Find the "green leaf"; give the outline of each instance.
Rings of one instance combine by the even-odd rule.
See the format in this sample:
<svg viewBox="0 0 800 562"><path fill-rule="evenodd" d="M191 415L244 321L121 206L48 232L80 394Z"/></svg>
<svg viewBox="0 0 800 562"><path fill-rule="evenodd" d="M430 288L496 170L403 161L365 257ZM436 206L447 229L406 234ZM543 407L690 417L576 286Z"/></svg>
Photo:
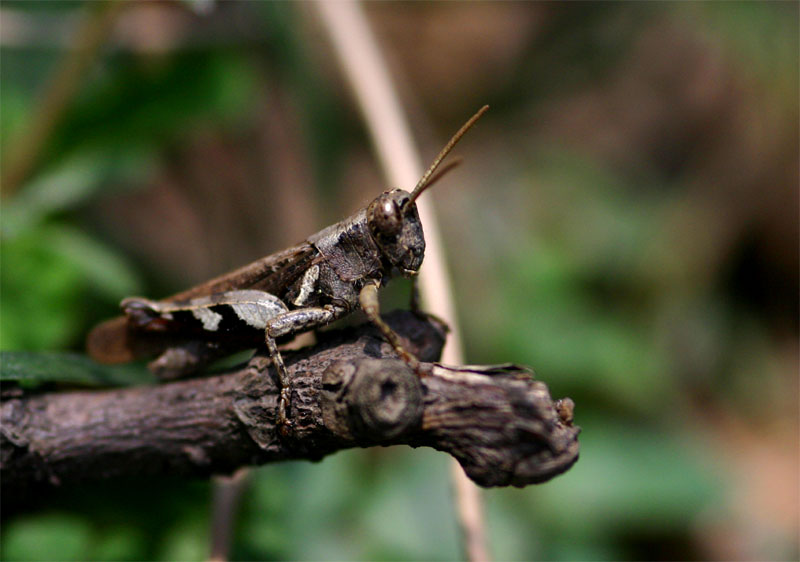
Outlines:
<svg viewBox="0 0 800 562"><path fill-rule="evenodd" d="M48 230L49 243L53 250L66 260L78 267L86 283L110 300L118 300L121 295L128 295L136 293L142 286L142 281L136 272L129 264L101 242L89 236L77 229L64 225L52 225Z"/></svg>
<svg viewBox="0 0 800 562"><path fill-rule="evenodd" d="M60 223L56 224L42 224L15 237L4 236L0 242L4 265L0 271L0 304L4 313L0 316L0 349L44 350L60 348L77 343L86 327L86 307L97 297L116 302L123 295L136 293L142 283L133 268L98 241L91 238L79 230ZM90 299L88 293L91 288L92 292Z"/></svg>
<svg viewBox="0 0 800 562"><path fill-rule="evenodd" d="M92 386L114 386L136 384L155 381L153 375L139 365L131 365L111 366L98 364L84 355L73 353L44 352L3 351L0 354L0 381L15 381L27 386L33 386L44 383L68 383Z"/></svg>
<svg viewBox="0 0 800 562"><path fill-rule="evenodd" d="M104 70L104 74L81 95L57 132L49 149L50 158L56 160L68 154L86 150L122 152L134 149L151 150L187 137L194 131L209 125L217 126L240 120L249 106L254 89L252 74L246 59L233 53L213 52L176 53L156 63L126 54L118 55Z"/></svg>
<svg viewBox="0 0 800 562"><path fill-rule="evenodd" d="M82 328L81 317L85 305L83 297L86 286L80 268L52 249L46 232L39 229L16 237L1 237L0 242L0 253L3 261L0 273L0 348L36 350L60 348L74 342Z"/></svg>
<svg viewBox="0 0 800 562"><path fill-rule="evenodd" d="M14 236L34 227L54 213L72 209L86 202L107 184L121 185L123 178L129 181L146 173L151 157L147 152L135 151L116 155L107 150L87 150L78 153L34 177L32 181L24 186L17 196L5 205L1 224L3 236Z"/></svg>

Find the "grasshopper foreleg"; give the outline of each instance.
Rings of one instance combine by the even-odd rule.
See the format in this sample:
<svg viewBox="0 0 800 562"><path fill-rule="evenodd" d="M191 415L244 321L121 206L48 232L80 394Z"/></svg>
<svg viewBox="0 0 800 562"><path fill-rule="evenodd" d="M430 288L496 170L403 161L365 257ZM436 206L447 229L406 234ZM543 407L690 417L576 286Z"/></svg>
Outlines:
<svg viewBox="0 0 800 562"><path fill-rule="evenodd" d="M370 320L381 332L385 338L393 347L397 353L401 358L414 372L419 374L419 360L412 354L403 348L402 344L399 337L383 320L380 316L380 308L378 294L378 285L375 283L369 283L361 289L359 296L359 300L361 307Z"/></svg>

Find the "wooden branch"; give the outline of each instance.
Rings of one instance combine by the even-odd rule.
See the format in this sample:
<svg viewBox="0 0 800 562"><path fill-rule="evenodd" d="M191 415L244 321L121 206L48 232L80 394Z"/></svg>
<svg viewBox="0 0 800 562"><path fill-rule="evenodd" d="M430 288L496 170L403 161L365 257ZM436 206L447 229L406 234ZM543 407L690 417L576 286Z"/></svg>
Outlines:
<svg viewBox="0 0 800 562"><path fill-rule="evenodd" d="M72 391L9 398L0 405L0 475L3 497L24 500L26 495L50 486L136 475L180 475L199 477L231 472L240 467L290 459L316 460L346 447L398 444L435 447L456 457L472 480L484 486L521 485L544 481L568 469L577 459L579 429L571 424L571 400L553 402L544 383L534 380L524 369L512 366L447 368L433 363L422 363L423 377L411 372L369 324L326 333L315 347L284 355L292 382L290 416L295 428L290 436L282 436L275 426L277 402L275 376L268 357L258 353L244 367L215 376L152 386L96 391ZM405 311L385 318L422 362L437 359L445 338L442 326Z"/></svg>

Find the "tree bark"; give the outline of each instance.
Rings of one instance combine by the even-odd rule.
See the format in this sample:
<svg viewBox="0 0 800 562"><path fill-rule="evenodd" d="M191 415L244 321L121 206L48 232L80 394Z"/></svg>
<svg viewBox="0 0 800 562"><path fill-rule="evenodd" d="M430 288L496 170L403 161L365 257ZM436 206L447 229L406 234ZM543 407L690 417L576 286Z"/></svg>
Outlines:
<svg viewBox="0 0 800 562"><path fill-rule="evenodd" d="M396 359L393 350L370 325L327 332L314 347L284 354L291 379L290 432L284 436L276 425L278 400L275 374L269 358L259 351L246 365L218 375L158 385L109 390L75 391L25 395L4 400L0 408L0 477L4 499L20 499L49 487L137 475L178 475L198 477L230 473L240 467L290 459L317 460L342 448L398 444L435 447L456 457L470 477L482 486L524 485L544 481L568 469L577 460L579 428L572 425L572 402L568 399L552 402L546 386L523 368L510 365L487 367L445 367L435 364L444 342L444 328L437 323L403 311L385 318L422 363L421 376Z"/></svg>

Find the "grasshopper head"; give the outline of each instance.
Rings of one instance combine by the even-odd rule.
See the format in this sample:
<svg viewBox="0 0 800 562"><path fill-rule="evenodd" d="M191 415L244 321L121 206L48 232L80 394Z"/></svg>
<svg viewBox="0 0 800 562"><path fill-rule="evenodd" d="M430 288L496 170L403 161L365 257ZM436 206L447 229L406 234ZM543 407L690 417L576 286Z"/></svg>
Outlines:
<svg viewBox="0 0 800 562"><path fill-rule="evenodd" d="M424 257L425 243L422 228L415 201L424 191L433 185L446 173L461 161L455 161L445 166L435 175L434 174L443 160L469 128L488 110L488 106L484 106L461 127L440 152L419 181L411 193L398 189L385 192L375 199L367 209L367 218L368 226L383 255L384 260L402 273L404 277L409 277L417 273Z"/></svg>
<svg viewBox="0 0 800 562"><path fill-rule="evenodd" d="M403 190L395 189L383 193L372 202L367 209L367 221L371 234L378 245L385 259L393 267L398 269L406 278L416 274L423 260L425 244L421 223L416 206L413 202L409 202L410 194Z"/></svg>

